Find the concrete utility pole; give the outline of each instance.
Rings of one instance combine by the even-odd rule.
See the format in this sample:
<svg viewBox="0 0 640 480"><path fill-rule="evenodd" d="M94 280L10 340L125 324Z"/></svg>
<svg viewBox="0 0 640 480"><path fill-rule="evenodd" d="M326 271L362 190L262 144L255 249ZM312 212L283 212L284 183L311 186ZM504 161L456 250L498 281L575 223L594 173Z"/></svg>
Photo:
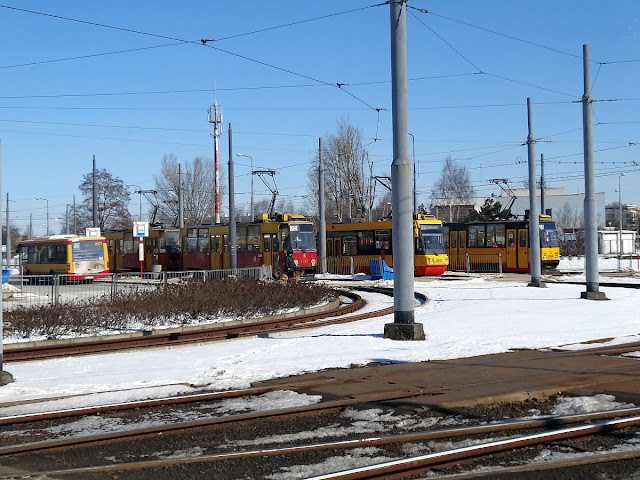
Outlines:
<svg viewBox="0 0 640 480"><path fill-rule="evenodd" d="M232 130L231 125L229 122L228 131L228 136L229 144L228 149L229 161L228 165L229 185L229 247L229 265L230 269L235 270L237 267L237 251L236 247L237 243L236 234L235 203L234 197L235 193L234 178L233 150L232 145Z"/></svg>
<svg viewBox="0 0 640 480"><path fill-rule="evenodd" d="M384 337L396 340L425 340L423 325L414 322L414 265L413 228L410 162L408 158L408 120L406 36L406 0L390 0L391 50L392 104L393 140L393 160L391 168L392 184L392 228L394 287L394 323L386 324L384 330Z"/></svg>
<svg viewBox="0 0 640 480"><path fill-rule="evenodd" d="M93 155L93 171L92 186L93 206L92 204L93 212L93 227L97 227L98 225L97 199L97 195L96 166L96 162L95 155Z"/></svg>
<svg viewBox="0 0 640 480"><path fill-rule="evenodd" d="M320 225L319 238L319 258L318 256L319 263L317 267L319 273L323 274L327 272L326 240L326 218L325 203L324 174L325 174L322 156L322 142L320 137L319 139L318 147L319 161L319 169L318 174L319 190L318 194L319 198L319 221Z"/></svg>
<svg viewBox="0 0 640 480"><path fill-rule="evenodd" d="M585 183L584 213L585 219L585 259L586 281L586 291L581 293L581 298L593 300L607 300L606 295L599 291L599 279L597 245L597 218L595 192L593 148L593 140L592 101L590 94L589 56L588 44L583 46L584 94L582 98L583 110L583 131Z"/></svg>
<svg viewBox="0 0 640 480"><path fill-rule="evenodd" d="M66 204L65 221L65 232L68 236L69 232L69 204Z"/></svg>
<svg viewBox="0 0 640 480"><path fill-rule="evenodd" d="M540 235L536 196L535 152L534 151L535 139L533 135L532 117L531 98L527 98L528 124L528 134L527 138L528 152L529 192L530 211L529 216L529 239L530 259L531 281L528 286L539 287L544 287L546 286L541 280Z"/></svg>
<svg viewBox="0 0 640 480"><path fill-rule="evenodd" d="M3 300L1 294L0 297L0 386L2 386L13 382L14 380L13 376L8 372L4 371L3 366ZM1 174L2 170L1 151L2 144L0 139L0 187L1 185ZM7 237L8 239L9 226L7 221ZM0 212L1 210L1 192L0 194Z"/></svg>
<svg viewBox="0 0 640 480"><path fill-rule="evenodd" d="M73 233L77 235L77 224L76 207L75 194L73 197Z"/></svg>

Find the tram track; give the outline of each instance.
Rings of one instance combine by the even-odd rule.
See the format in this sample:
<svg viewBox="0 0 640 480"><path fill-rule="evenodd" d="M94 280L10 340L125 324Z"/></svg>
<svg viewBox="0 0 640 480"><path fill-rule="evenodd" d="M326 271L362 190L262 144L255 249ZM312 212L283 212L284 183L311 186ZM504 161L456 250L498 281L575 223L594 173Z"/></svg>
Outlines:
<svg viewBox="0 0 640 480"><path fill-rule="evenodd" d="M202 464L219 463L244 459L316 453L322 451L331 451L384 446L460 438L471 438L478 435L499 434L516 431L539 429L543 431L483 442L469 447L454 448L423 455L315 477L317 480L344 479L404 478L454 463L479 459L498 453L555 441L609 432L640 425L640 407L584 414L546 417L531 419L516 419L484 425L476 425L335 441L191 456L138 461L34 472L21 478L44 476L65 476L85 474L132 472L191 464ZM0 456L29 452L36 453L49 449L63 449L92 446L109 442L131 440L132 436L118 432L112 435L94 436L55 442L42 442L0 449ZM638 458L640 454L640 450L633 452L612 452L593 459L597 462L613 461L625 458ZM221 419L221 423L244 422L259 418L251 415L237 415ZM172 425L170 429L156 429L155 434L169 434L182 430L183 425ZM526 466L512 467L510 471L515 471L552 468L549 464L538 467ZM288 409L287 415L298 415L307 409ZM135 437L154 434L150 430L136 432ZM278 415L283 412L273 411L261 415ZM183 428L194 428L193 421ZM0 478L14 478L1 474ZM563 425L575 425L570 427L558 428ZM589 460L581 459L583 464Z"/></svg>
<svg viewBox="0 0 640 480"><path fill-rule="evenodd" d="M4 361L21 361L108 352L129 349L183 344L210 341L218 341L250 336L263 335L295 329L316 327L334 324L351 322L392 313L394 307L388 307L377 311L350 315L366 306L366 301L356 293L348 290L340 290L337 294L352 299L351 303L338 305L331 309L296 315L285 315L246 321L231 321L200 327L189 327L166 329L155 332L139 332L135 334L117 335L89 338L77 338L55 341L30 342L26 344L15 343L4 346ZM378 289L378 293L393 295L391 290Z"/></svg>

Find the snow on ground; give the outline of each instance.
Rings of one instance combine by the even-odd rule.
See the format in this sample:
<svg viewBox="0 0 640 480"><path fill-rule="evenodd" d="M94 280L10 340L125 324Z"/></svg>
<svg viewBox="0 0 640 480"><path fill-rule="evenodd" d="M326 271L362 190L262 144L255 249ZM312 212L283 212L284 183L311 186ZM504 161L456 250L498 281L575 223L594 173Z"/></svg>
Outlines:
<svg viewBox="0 0 640 480"><path fill-rule="evenodd" d="M332 368L343 368L375 362L411 362L448 359L503 352L513 349L567 346L576 349L593 347L581 342L612 337L611 344L640 340L640 290L620 288L601 288L610 301L590 301L579 298L585 285L549 284L547 288L527 287L528 277L524 276L522 281L499 281L478 277L415 282L415 290L429 297L428 303L415 309L415 321L423 324L427 339L423 341L396 341L383 338L384 324L393 322L393 314L373 319L273 335L196 345L177 346L77 357L25 362L5 362L4 369L14 375L15 382L0 388L0 416L145 399L206 390L215 391L248 387L252 382ZM381 309L393 304L393 298L367 293L361 294L369 303L367 310ZM392 285L386 280L375 285Z"/></svg>

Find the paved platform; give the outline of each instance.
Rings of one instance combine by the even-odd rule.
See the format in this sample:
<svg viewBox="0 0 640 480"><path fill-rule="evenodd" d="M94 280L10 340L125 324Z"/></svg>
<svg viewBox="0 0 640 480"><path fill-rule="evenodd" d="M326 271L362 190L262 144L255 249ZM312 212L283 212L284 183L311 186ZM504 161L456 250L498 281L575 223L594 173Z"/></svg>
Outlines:
<svg viewBox="0 0 640 480"><path fill-rule="evenodd" d="M407 393L407 398L383 402L390 407L404 409L438 409L538 399L545 399L556 394L579 395L612 394L619 401L640 405L640 358L609 356L587 352L521 351L516 352L442 361L382 365L378 364L360 368L327 370L287 379L274 380L259 385L269 385L285 383L312 382L314 386L299 391L311 394L322 395L324 399L387 392L391 394Z"/></svg>

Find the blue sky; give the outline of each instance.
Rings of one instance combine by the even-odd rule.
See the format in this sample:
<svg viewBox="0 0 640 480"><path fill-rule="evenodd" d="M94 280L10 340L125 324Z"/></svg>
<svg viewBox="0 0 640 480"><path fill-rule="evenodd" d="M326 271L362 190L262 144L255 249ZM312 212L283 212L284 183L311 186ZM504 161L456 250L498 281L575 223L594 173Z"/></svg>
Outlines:
<svg viewBox="0 0 640 480"><path fill-rule="evenodd" d="M0 138L2 142L2 201L10 193L12 222L24 229L33 216L34 233L44 233L47 205L34 197L47 197L52 231L58 229L67 204L80 200L78 188L82 175L90 172L94 154L98 165L127 182L150 190L164 154L174 153L180 161L213 157L213 144L207 121L207 108L216 99L224 108L223 134L220 140L220 161L226 177L228 123L232 124L234 152L253 156L254 168L274 168L280 196L301 206L307 191L307 176L321 136L335 132L338 120L347 120L361 129L377 175L389 175L392 161L390 75L389 6L361 0L310 2L167 2L115 1L104 3L73 1L60 2L0 0L0 40L4 46L0 67ZM640 90L640 4L636 0L526 3L503 0L454 2L413 0L408 5L429 11L408 10L409 131L415 136L418 202L427 203L445 157L450 156L469 169L477 195L500 193L490 179L505 178L518 188L527 176L527 97L532 98L536 159L544 153L547 184L573 193L584 192L582 141L583 43L590 49L597 192L605 192L607 203L616 201L620 172L623 203L640 204L640 139L638 135ZM249 159L234 157L238 208L249 205ZM268 199L271 193L255 178L255 200ZM138 197L132 194L131 213L137 214ZM197 44L201 38L217 39L207 47ZM5 7L15 7L49 15L38 15Z"/></svg>

